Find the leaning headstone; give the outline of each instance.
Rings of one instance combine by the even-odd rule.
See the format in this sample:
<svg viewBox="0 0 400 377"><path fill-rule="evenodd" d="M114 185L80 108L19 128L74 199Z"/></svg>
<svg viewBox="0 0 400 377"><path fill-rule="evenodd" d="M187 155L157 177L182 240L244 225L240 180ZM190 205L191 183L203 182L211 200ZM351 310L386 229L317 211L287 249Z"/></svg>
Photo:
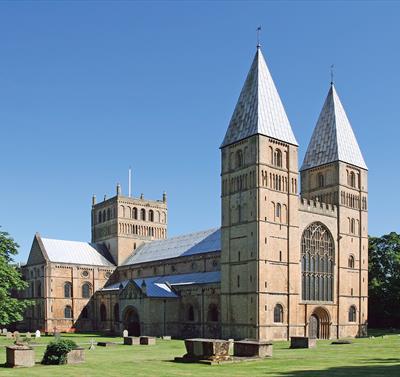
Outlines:
<svg viewBox="0 0 400 377"><path fill-rule="evenodd" d="M125 329L123 332L123 337L125 337L123 338L128 337L128 330Z"/></svg>
<svg viewBox="0 0 400 377"><path fill-rule="evenodd" d="M40 330L36 330L35 334L35 338L40 338L41 337L41 333Z"/></svg>
<svg viewBox="0 0 400 377"><path fill-rule="evenodd" d="M30 339L32 337L30 332L27 332L26 334L26 338Z"/></svg>

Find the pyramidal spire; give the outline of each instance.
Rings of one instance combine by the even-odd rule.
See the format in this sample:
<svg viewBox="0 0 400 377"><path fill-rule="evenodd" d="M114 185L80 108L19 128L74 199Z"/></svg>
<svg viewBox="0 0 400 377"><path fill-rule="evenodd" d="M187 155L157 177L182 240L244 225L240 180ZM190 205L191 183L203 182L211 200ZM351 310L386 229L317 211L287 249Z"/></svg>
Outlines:
<svg viewBox="0 0 400 377"><path fill-rule="evenodd" d="M256 134L261 134L270 137L292 144L297 145L297 142L293 132L281 100L261 51L259 44L256 53L234 111L224 139L221 148Z"/></svg>
<svg viewBox="0 0 400 377"><path fill-rule="evenodd" d="M329 91L310 141L303 163L301 170L306 170L321 165L336 161L340 161L351 164L364 169L368 169L347 116L333 83L332 82Z"/></svg>

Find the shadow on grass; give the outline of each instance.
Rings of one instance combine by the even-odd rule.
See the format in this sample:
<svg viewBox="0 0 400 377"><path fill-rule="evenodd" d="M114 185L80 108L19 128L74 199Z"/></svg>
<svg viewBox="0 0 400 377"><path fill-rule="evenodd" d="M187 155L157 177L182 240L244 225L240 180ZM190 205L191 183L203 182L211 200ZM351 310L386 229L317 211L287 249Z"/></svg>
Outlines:
<svg viewBox="0 0 400 377"><path fill-rule="evenodd" d="M333 367L322 370L304 370L285 372L280 373L277 375L284 377L324 377L335 376L356 377L360 376L365 377L400 377L400 359L389 358L391 359L375 359L368 361L372 364L368 365L354 366L343 366ZM397 363L394 365L382 365L385 364L392 364ZM371 365L376 363L381 365Z"/></svg>

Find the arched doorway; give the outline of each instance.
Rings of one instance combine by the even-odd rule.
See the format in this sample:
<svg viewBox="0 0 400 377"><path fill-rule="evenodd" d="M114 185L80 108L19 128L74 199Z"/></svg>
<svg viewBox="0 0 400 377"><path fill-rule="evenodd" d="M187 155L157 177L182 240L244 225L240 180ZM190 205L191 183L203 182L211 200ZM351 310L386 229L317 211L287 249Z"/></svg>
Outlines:
<svg viewBox="0 0 400 377"><path fill-rule="evenodd" d="M125 309L124 316L124 326L128 331L129 336L140 336L140 322L139 315L137 311L134 307L127 307L129 308Z"/></svg>
<svg viewBox="0 0 400 377"><path fill-rule="evenodd" d="M330 335L330 319L328 311L321 307L315 309L310 317L309 322L308 334L310 338L325 339L329 339Z"/></svg>

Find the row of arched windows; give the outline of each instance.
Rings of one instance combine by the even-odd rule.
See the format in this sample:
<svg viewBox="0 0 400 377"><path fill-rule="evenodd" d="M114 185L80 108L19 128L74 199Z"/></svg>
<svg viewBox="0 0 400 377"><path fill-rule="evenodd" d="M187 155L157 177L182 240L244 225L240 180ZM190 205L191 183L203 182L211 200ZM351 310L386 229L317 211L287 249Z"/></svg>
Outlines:
<svg viewBox="0 0 400 377"><path fill-rule="evenodd" d="M137 220L155 222L166 223L166 216L165 212L155 211L151 209L147 211L143 208L139 209L136 207L131 208L130 206L126 206L120 205L120 216L124 218L131 218Z"/></svg>
<svg viewBox="0 0 400 377"><path fill-rule="evenodd" d="M103 322L107 321L108 319L107 311L106 306L103 302L100 306L100 321ZM119 320L120 322L120 312L119 305L117 302L113 307L114 321L118 322Z"/></svg>
<svg viewBox="0 0 400 377"><path fill-rule="evenodd" d="M358 172L357 175L352 171L346 170L347 178L347 184L350 186L354 188L360 187L360 181L359 183L360 176Z"/></svg>
<svg viewBox="0 0 400 377"><path fill-rule="evenodd" d="M219 320L219 311L217 305L213 303L212 303L208 305L207 316L207 322L218 322ZM195 312L194 307L192 304L188 304L186 310L186 321L190 322L194 322L195 320Z"/></svg>
<svg viewBox="0 0 400 377"><path fill-rule="evenodd" d="M112 219L115 218L115 208L113 207L105 209L102 210L99 210L98 215L98 223L101 223Z"/></svg>
<svg viewBox="0 0 400 377"><path fill-rule="evenodd" d="M230 157L229 164L231 170L240 169L242 168L247 164L246 157L248 154L248 147L245 147L244 150L240 149L238 150L234 153L230 153Z"/></svg>
<svg viewBox="0 0 400 377"><path fill-rule="evenodd" d="M329 192L331 193L326 193L314 196L311 197L311 201L312 200L327 204L335 204L337 201L337 192Z"/></svg>
<svg viewBox="0 0 400 377"><path fill-rule="evenodd" d="M90 283L86 282L83 284L82 285L81 290L81 294L82 298L90 298L92 295L92 286ZM66 282L64 285L64 297L67 298L72 298L73 296L72 283L70 282Z"/></svg>
<svg viewBox="0 0 400 377"><path fill-rule="evenodd" d="M352 208L360 209L360 197L357 195L350 194L343 191L341 193L341 204L345 205ZM365 201L366 204L366 200L364 197L363 200L363 206Z"/></svg>
<svg viewBox="0 0 400 377"><path fill-rule="evenodd" d="M274 221L280 223L287 223L287 208L286 204L271 202L272 206L272 210L273 216Z"/></svg>
<svg viewBox="0 0 400 377"><path fill-rule="evenodd" d="M287 168L288 164L288 153L285 151L283 155L282 151L278 148L274 148L270 146L269 148L270 150L270 161L271 165L281 168L283 167Z"/></svg>
<svg viewBox="0 0 400 377"><path fill-rule="evenodd" d="M349 218L348 216L349 234L359 235L359 220L353 218Z"/></svg>
<svg viewBox="0 0 400 377"><path fill-rule="evenodd" d="M166 230L162 228L153 227L145 226L130 224L126 224L120 223L119 226L119 233L126 234L132 234L142 236L150 237L154 237L158 239L161 239L166 238Z"/></svg>

